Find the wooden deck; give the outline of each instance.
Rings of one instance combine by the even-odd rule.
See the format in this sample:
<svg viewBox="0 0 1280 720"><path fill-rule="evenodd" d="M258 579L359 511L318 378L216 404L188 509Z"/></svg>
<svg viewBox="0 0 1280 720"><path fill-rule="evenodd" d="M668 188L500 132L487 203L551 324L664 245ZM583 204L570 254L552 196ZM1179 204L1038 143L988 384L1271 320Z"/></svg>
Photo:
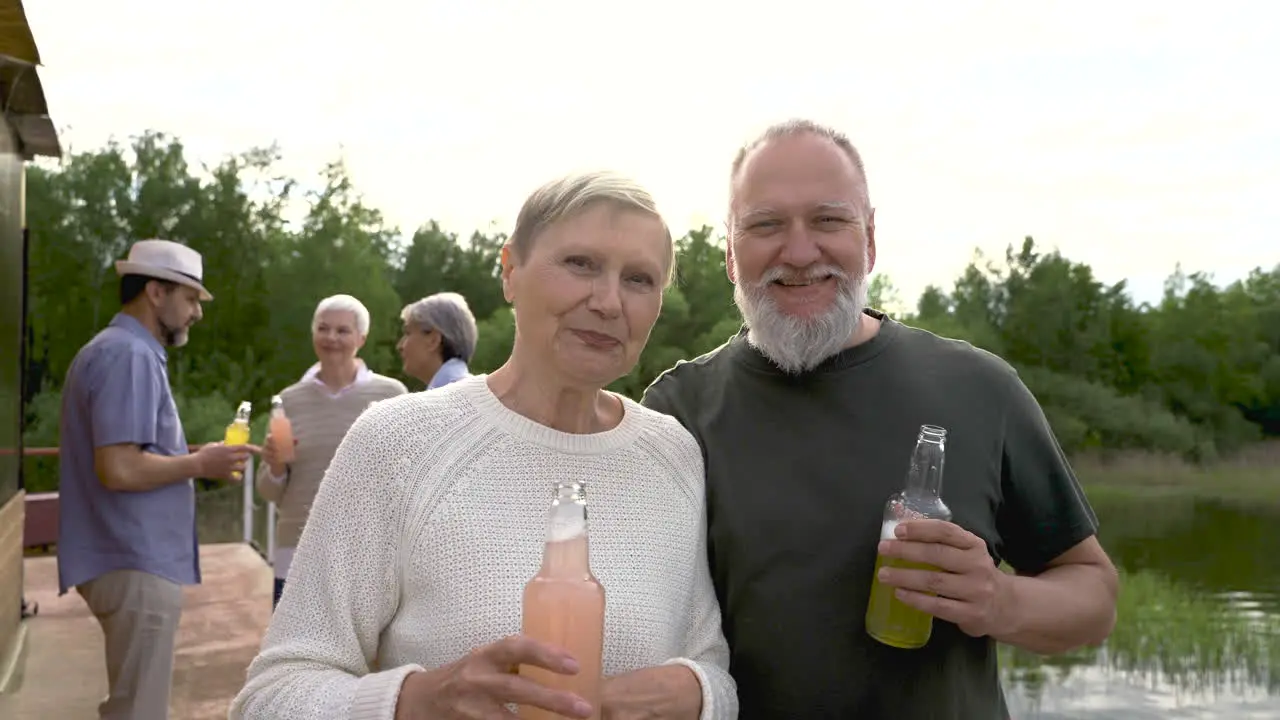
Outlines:
<svg viewBox="0 0 1280 720"><path fill-rule="evenodd" d="M201 546L203 584L185 588L185 602L177 644L170 717L179 720L225 719L229 704L242 685L246 667L256 653L271 614L272 571L259 555L247 545L237 543ZM26 621L26 644L14 691L0 696L0 719L27 720L97 718L96 707L107 691L101 630L76 592L58 598L56 560L52 557L28 557L24 562L26 600L39 604L39 615Z"/></svg>

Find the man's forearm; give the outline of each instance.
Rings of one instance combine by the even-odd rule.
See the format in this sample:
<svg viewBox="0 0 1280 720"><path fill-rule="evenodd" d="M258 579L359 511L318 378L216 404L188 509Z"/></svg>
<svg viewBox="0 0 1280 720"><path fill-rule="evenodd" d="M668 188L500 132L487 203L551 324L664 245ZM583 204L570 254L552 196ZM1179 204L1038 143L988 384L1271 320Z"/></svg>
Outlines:
<svg viewBox="0 0 1280 720"><path fill-rule="evenodd" d="M1001 632L991 634L998 641L1044 655L1064 653L1082 646L1101 644L1111 632L1116 620L1115 609L1118 586L1113 569L1096 565L1070 564L1051 568L1036 576L1008 576L1011 588Z"/></svg>
<svg viewBox="0 0 1280 720"><path fill-rule="evenodd" d="M200 475L199 462L194 454L175 456L164 456L147 452L135 447L135 451L127 453L117 452L109 454L100 449L95 460L96 471L101 482L109 489L126 492L144 492L185 480Z"/></svg>
<svg viewBox="0 0 1280 720"><path fill-rule="evenodd" d="M673 664L647 668L606 679L602 691L602 720L698 720L701 714L702 695L700 682L692 670L682 665Z"/></svg>

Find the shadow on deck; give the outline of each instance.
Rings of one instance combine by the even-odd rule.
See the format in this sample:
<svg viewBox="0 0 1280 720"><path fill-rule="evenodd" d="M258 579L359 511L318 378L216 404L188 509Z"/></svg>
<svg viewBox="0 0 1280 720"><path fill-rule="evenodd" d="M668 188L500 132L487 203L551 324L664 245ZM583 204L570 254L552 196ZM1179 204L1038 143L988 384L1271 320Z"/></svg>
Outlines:
<svg viewBox="0 0 1280 720"><path fill-rule="evenodd" d="M170 716L176 720L198 720L225 718L230 701L243 685L246 667L255 655L271 614L272 571L258 553L246 544L201 545L203 584L185 588L185 599L177 643ZM24 562L26 600L39 604L39 615L26 621L26 645L15 692L0 696L0 718L42 720L46 718L97 718L96 706L106 693L106 678L101 630L76 592L58 598L56 560L52 557L28 557Z"/></svg>

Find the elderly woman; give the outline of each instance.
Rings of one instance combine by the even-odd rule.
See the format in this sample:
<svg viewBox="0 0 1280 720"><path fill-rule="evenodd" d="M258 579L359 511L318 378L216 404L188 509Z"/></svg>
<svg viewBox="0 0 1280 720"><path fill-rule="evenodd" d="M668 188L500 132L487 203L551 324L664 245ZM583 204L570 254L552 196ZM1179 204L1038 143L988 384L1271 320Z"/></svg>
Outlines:
<svg viewBox="0 0 1280 720"><path fill-rule="evenodd" d="M469 376L468 364L475 351L478 334L475 319L464 297L455 292L441 292L426 297L405 307L401 314L403 333L396 347L402 357L404 373L425 383L428 389L438 388Z"/></svg>
<svg viewBox="0 0 1280 720"><path fill-rule="evenodd" d="M472 376L431 392L414 393L374 405L352 428L329 468L294 560L294 574L231 711L231 718L504 718L509 703L537 707L571 718L626 716L735 719L739 707L706 558L704 472L699 445L676 421L602 388L634 368L658 315L675 260L671 236L647 192L626 179L602 172L551 182L527 198L501 259L504 294L515 307L516 335L510 359L492 374ZM572 675L576 661L564 651L522 635L522 588L541 566L553 487L562 480L584 481L590 504L590 563L606 592L603 664L605 679L598 706L514 672L521 664Z"/></svg>
<svg viewBox="0 0 1280 720"><path fill-rule="evenodd" d="M256 487L262 497L277 504L278 514L273 607L278 603L290 568L295 546L301 534L321 480L342 439L360 414L373 402L406 393L407 389L400 381L371 372L357 356L366 340L370 322L369 312L359 300L349 295L336 295L321 300L315 310L312 323L312 344L318 360L299 381L281 391L284 412L291 422L295 446L293 459L287 463L269 433L265 442Z"/></svg>

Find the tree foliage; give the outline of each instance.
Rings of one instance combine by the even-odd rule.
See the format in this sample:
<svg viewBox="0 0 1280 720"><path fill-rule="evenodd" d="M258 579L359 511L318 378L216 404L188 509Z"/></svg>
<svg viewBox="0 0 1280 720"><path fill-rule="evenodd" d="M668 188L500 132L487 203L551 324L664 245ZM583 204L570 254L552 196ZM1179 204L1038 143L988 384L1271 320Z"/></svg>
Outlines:
<svg viewBox="0 0 1280 720"><path fill-rule="evenodd" d="M497 260L506 235L477 233L462 239L430 220L406 238L363 200L340 162L322 168L318 190L300 195L298 182L280 174L276 148L256 148L228 158L215 167L191 167L177 139L150 131L130 141L68 156L59 166L30 165L27 182L30 239L27 444L56 445L57 393L77 349L108 322L118 305L114 264L137 238L162 237L190 245L204 255L206 281L215 297L187 347L171 354L171 377L192 443L216 439L241 398L263 411L270 395L297 379L314 360L309 337L311 314L320 298L340 292L352 294L368 305L374 322L363 358L377 371L400 377L395 350L401 306L433 292L452 290L466 295L480 322L480 343L472 369L489 372L506 359L514 336L514 317L501 292ZM978 254L950 288L928 287L911 309L886 275L876 274L869 288L870 304L895 312L903 321L986 348L1014 364L1043 405L1064 447L1070 452L1137 448L1205 458L1280 431L1280 267L1255 270L1247 279L1219 288L1205 274L1175 272L1157 305L1135 304L1123 283L1102 283L1088 266L1040 248L1028 237L997 263ZM725 270L723 239L706 226L678 239L678 273L640 363L613 388L636 398L661 370L718 346L741 326ZM39 491L56 485L52 465L28 467L28 488ZM285 219L300 203L307 209L300 222Z"/></svg>

